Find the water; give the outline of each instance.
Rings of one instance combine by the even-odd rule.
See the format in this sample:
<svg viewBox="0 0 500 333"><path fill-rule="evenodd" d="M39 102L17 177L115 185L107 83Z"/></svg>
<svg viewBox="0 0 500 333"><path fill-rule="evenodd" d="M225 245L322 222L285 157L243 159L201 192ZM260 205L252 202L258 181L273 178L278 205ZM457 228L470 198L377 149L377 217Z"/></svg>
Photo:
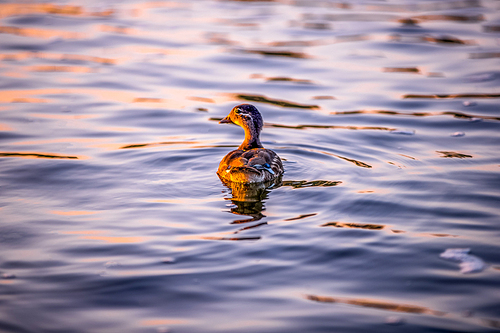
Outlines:
<svg viewBox="0 0 500 333"><path fill-rule="evenodd" d="M500 328L500 225L500 112L499 107L500 3L496 1L208 1L102 2L0 4L0 139L0 245L0 330L6 332L401 332L491 332ZM244 139L241 127L217 124L235 105L246 102L258 106L266 122L261 141L282 156L286 170L282 183L270 188L226 188L215 174L220 159ZM471 249L455 262L441 255L449 249ZM485 265L466 273L460 267L472 258Z"/></svg>

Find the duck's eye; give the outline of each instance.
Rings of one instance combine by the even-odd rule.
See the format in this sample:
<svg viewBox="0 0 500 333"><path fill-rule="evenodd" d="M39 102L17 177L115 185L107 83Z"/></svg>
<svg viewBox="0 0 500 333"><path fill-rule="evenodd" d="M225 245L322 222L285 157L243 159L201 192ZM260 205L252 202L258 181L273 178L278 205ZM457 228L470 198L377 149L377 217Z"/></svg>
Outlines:
<svg viewBox="0 0 500 333"><path fill-rule="evenodd" d="M241 114L241 110L240 109L236 109L235 112L237 114Z"/></svg>

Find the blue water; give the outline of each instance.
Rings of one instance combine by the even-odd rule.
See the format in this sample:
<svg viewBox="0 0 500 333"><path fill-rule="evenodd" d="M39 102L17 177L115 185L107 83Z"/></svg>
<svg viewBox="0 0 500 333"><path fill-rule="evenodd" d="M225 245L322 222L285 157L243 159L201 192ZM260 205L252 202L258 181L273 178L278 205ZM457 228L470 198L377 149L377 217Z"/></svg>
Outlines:
<svg viewBox="0 0 500 333"><path fill-rule="evenodd" d="M496 1L189 1L160 1L1 3L0 13L0 332L492 332L500 329L500 88L500 3ZM243 129L217 122L239 103L252 103L262 112L266 124L260 140L282 157L286 171L282 181L269 188L227 188L215 174L220 159L243 141ZM441 258L442 252L463 247L483 265L470 272L461 271L460 261Z"/></svg>

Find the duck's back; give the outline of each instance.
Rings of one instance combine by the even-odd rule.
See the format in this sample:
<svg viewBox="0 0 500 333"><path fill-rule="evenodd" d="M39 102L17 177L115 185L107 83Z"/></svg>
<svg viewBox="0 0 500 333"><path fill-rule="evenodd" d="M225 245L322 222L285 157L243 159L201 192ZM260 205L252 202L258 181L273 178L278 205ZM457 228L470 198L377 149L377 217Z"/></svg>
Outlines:
<svg viewBox="0 0 500 333"><path fill-rule="evenodd" d="M217 172L220 177L233 182L243 182L248 183L263 182L275 179L283 174L283 167L282 162L278 155L273 151L265 148L254 148L256 149L244 150L239 149L230 152L221 161Z"/></svg>

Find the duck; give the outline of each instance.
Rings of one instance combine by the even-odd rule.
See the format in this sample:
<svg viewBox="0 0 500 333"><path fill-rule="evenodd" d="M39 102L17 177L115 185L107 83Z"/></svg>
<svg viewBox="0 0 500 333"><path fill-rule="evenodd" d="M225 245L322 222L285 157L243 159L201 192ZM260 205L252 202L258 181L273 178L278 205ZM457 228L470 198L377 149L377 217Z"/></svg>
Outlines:
<svg viewBox="0 0 500 333"><path fill-rule="evenodd" d="M259 183L272 181L281 177L284 172L283 164L280 158L274 151L264 148L260 140L260 133L263 127L263 119L261 114L256 107L250 104L241 104L234 107L229 114L218 123L224 124L235 124L243 128L245 133L245 139L238 148L228 153L220 162L217 173L222 180L237 183Z"/></svg>

